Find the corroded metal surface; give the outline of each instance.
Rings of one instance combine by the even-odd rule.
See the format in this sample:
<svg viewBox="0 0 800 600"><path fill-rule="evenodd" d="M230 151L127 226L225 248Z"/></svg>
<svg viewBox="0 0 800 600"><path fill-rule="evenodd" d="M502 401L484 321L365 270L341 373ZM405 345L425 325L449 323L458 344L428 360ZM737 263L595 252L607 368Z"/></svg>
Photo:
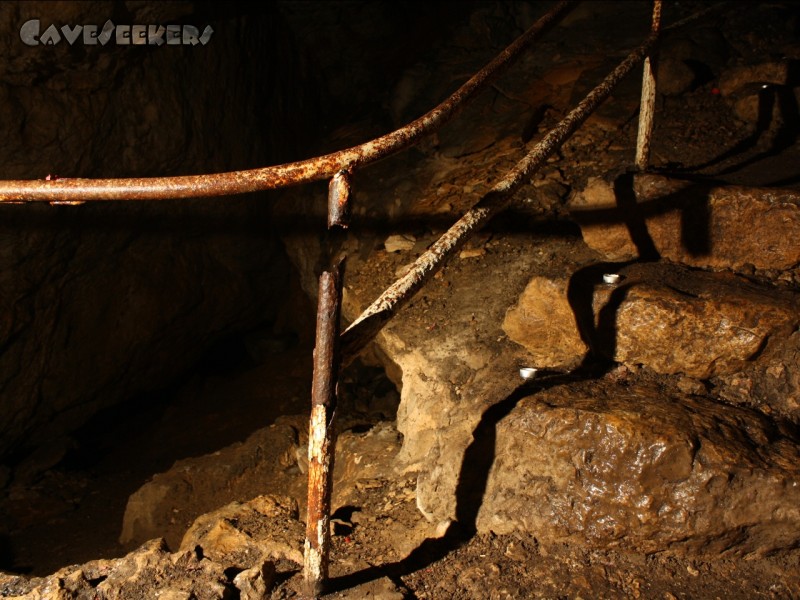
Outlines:
<svg viewBox="0 0 800 600"><path fill-rule="evenodd" d="M308 467L308 500L306 536L304 551L304 575L308 594L315 598L321 593L328 576L328 561L330 545L330 507L336 438L335 425L333 421L336 408L336 389L339 367L339 328L341 305L343 260L339 259L329 272L323 272L319 281L319 293L312 388L312 408L309 428Z"/></svg>
<svg viewBox="0 0 800 600"><path fill-rule="evenodd" d="M348 362L366 345L408 300L441 268L448 258L458 251L468 239L492 218L507 206L513 195L578 128L608 96L621 79L642 62L659 37L652 31L645 42L633 51L559 123L501 180L466 213L423 254L417 259L407 274L396 281L357 318L343 334L342 347L343 359Z"/></svg>
<svg viewBox="0 0 800 600"><path fill-rule="evenodd" d="M449 121L467 101L502 73L522 52L570 10L575 2L563 1L558 4L445 101L421 117L402 128L361 145L312 159L257 169L213 174L171 177L119 179L73 179L0 181L0 202L17 201L54 201L155 200L225 196L279 188L329 178L344 169L350 170L379 160L413 145Z"/></svg>
<svg viewBox="0 0 800 600"><path fill-rule="evenodd" d="M328 201L328 228L336 226L347 228L349 224L350 210L351 180L350 171L343 170L334 175L329 184Z"/></svg>

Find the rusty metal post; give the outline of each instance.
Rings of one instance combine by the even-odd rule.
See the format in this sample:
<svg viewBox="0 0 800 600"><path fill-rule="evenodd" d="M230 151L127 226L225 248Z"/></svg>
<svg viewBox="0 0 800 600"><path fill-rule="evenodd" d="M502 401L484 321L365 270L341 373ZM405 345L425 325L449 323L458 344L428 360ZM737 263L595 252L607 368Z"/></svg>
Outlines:
<svg viewBox="0 0 800 600"><path fill-rule="evenodd" d="M349 202L351 191L351 175L348 170L344 169L337 173L330 181L328 196L329 200L328 209L328 228L339 226L343 228L347 228L349 224Z"/></svg>
<svg viewBox="0 0 800 600"><path fill-rule="evenodd" d="M318 304L312 387L312 403L309 427L307 509L306 539L304 546L304 576L308 597L317 598L323 591L328 578L330 543L330 515L336 440L335 422L337 383L341 361L340 352L340 321L342 298L344 256L334 261L330 270L322 273L319 280ZM348 227L351 187L349 170L342 169L330 180L328 195L328 227Z"/></svg>
<svg viewBox="0 0 800 600"><path fill-rule="evenodd" d="M642 90L636 150L635 163L637 170L642 171L647 169L649 162L655 106L656 92L657 48L654 48L644 60ZM651 35L658 36L660 31L662 1L654 0L651 27Z"/></svg>
<svg viewBox="0 0 800 600"><path fill-rule="evenodd" d="M340 363L339 350L339 324L341 308L342 273L341 260L328 272L323 272L320 277L312 391L312 404L309 430L308 465L308 499L306 537L304 551L304 576L309 597L317 598L321 594L327 580L330 543L330 508L336 437L334 418L336 407L336 388Z"/></svg>

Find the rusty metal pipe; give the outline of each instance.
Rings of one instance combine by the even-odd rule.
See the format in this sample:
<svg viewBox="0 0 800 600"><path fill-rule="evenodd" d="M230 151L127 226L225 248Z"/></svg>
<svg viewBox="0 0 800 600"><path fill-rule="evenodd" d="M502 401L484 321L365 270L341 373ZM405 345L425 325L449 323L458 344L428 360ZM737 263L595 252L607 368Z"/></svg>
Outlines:
<svg viewBox="0 0 800 600"><path fill-rule="evenodd" d="M560 2L446 100L423 116L395 131L361 145L319 157L281 165L249 170L212 174L170 177L115 179L73 179L0 181L0 202L39 201L67 201L72 202L118 200L153 200L226 196L279 188L333 177L338 171L353 169L379 160L413 145L425 136L434 132L453 117L466 102L502 73L530 45L570 10L576 2L569 0Z"/></svg>
<svg viewBox="0 0 800 600"><path fill-rule="evenodd" d="M624 76L631 72L644 58L657 41L658 35L652 32L645 42L633 51L559 123L485 195L427 250L415 262L407 274L397 280L357 318L342 335L342 355L345 363L353 359L411 297L441 268L448 258L458 251L466 241L493 217L506 207L514 194L545 162L548 157L563 144L607 97Z"/></svg>
<svg viewBox="0 0 800 600"><path fill-rule="evenodd" d="M312 388L312 407L309 427L308 468L308 501L304 555L304 577L308 595L316 599L322 592L328 577L328 568L330 544L330 509L335 451L336 433L334 419L336 408L336 388L340 363L339 354L339 327L341 308L342 280L342 262L341 258L329 272L323 272L319 280L319 292Z"/></svg>
<svg viewBox="0 0 800 600"><path fill-rule="evenodd" d="M319 280L318 303L312 386L312 404L309 425L306 538L304 545L304 578L307 595L312 598L319 597L327 583L330 547L330 514L336 441L335 416L337 396L337 384L341 361L340 352L340 322L343 284L342 273L344 256L340 256L334 263L330 271L322 273ZM330 180L328 195L328 227L347 227L351 186L349 171L341 170Z"/></svg>

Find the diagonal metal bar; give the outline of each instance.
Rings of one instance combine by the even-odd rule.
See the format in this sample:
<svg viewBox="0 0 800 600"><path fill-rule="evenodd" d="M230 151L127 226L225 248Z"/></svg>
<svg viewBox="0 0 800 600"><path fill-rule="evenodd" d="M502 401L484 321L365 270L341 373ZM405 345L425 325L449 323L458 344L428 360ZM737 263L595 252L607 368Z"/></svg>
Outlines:
<svg viewBox="0 0 800 600"><path fill-rule="evenodd" d="M361 145L319 157L276 166L224 173L170 177L115 179L96 179L20 180L0 181L0 202L58 201L73 202L116 200L156 200L224 196L274 189L333 177L338 172L352 169L374 162L416 144L425 136L431 134L452 118L466 102L496 78L519 57L521 53L567 13L577 3L571 0L560 2L446 100L423 116L395 131Z"/></svg>
<svg viewBox="0 0 800 600"><path fill-rule="evenodd" d="M398 279L355 320L342 335L342 355L345 363L353 359L374 337L384 326L472 235L508 205L513 195L578 128L610 94L617 84L641 62L659 38L656 33L651 32L645 42L633 51L561 121L504 177L427 250L419 257L406 275Z"/></svg>

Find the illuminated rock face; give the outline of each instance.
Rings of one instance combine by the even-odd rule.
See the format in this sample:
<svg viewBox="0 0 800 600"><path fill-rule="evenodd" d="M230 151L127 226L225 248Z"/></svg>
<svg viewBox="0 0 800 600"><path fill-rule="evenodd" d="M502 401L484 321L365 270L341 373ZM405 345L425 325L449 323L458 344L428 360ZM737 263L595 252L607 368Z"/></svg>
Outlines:
<svg viewBox="0 0 800 600"><path fill-rule="evenodd" d="M638 385L623 389L606 381L553 387L523 399L497 427L497 445L478 521L479 529L505 533L518 529L534 532L539 540L581 540L598 547L625 547L647 553L667 550L698 555L758 555L793 545L799 521L798 447L767 419L753 412L679 394L667 397L654 386Z"/></svg>
<svg viewBox="0 0 800 600"><path fill-rule="evenodd" d="M633 135L623 140L626 123L634 122L640 90L624 87L562 148L554 169L544 168L517 197L517 206L443 269L376 338L375 354L402 392L396 424L404 439L397 466L417 474L417 506L431 523L452 519L482 531L519 529L551 539L701 554L729 549L743 554L793 546L795 492L782 494L796 472L787 467L798 442L789 429L772 428L763 415L798 422L796 372L798 312L796 235L797 201L793 193L727 185L700 186L649 175L619 177L621 187L605 182L630 167ZM539 121L557 119L553 113L516 106L537 115L525 148L518 146L519 133L479 101L468 113L473 129L445 129L423 161L391 159L358 184L361 216L398 219L395 234L406 234L404 217L454 215L447 222L413 230L413 242L387 250L388 232L355 234L343 245L350 254L343 312L352 321L468 207L545 132ZM534 83L512 76L503 80L502 104L512 106L517 98L564 100L558 107L562 116L582 98L580 84L590 67L561 57L560 64L528 63ZM697 165L722 153L720 140L704 137L707 113L693 127L666 141L667 118L659 121L660 163L684 161L690 149ZM520 390L519 367L570 371L587 361L611 363L608 374L594 374L592 383L563 379L557 388ZM286 243L308 290L314 289L313 268L321 252L317 240ZM739 510L753 499L736 481L762 489L778 517ZM711 89L686 100L693 110L716 101ZM741 517L724 517L728 499L735 503ZM603 274L621 274L618 284L603 283ZM628 152L612 166L614 151ZM717 103L711 110L723 114L727 105ZM469 133L470 152L462 151Z"/></svg>
<svg viewBox="0 0 800 600"><path fill-rule="evenodd" d="M544 540L689 555L758 554L797 546L797 437L783 422L799 420L796 200L742 188L696 188L658 177L635 177L626 199L643 210L631 228L605 175L629 168L639 83L625 87L519 192L516 206L465 247L378 337L371 351L403 393L394 435L377 440L380 451L391 450L396 472L415 479L415 505L433 524L452 519L483 532L526 531ZM2 207L0 246L0 427L8 449L74 426L97 408L169 381L219 336L271 318L286 279L279 252L265 233L269 216L247 199L146 206ZM53 63L48 47L17 47L0 35L4 61L0 100L12 118L0 122L4 177L152 175L220 170L277 162L270 150L288 145L298 131L285 114L306 115L297 65L279 63L283 77L271 75L272 60L250 71L241 48L214 46L225 34L218 30L203 48L175 48L182 58L173 65L169 47L150 54L98 53L92 70L67 62L41 83L35 79ZM357 173L355 218L346 240L322 236L323 198L313 186L282 195L281 234L306 290L314 290L322 256L348 251L344 312L352 320L575 104L621 47L603 55L590 34L604 30L591 19L577 57L554 41L521 62L452 124L418 148ZM258 448L279 446L262 429L248 443L177 466L133 495L123 537L131 543L164 532L176 545L182 530L172 500L188 497L200 512L253 491L277 467L292 476L269 486L302 497L302 415L277 456L265 457ZM384 105L398 126L433 106L493 54L484 45L494 34L506 44L514 28L503 7L485 5L433 60L421 62L397 80ZM302 18L312 42L324 48L317 71L341 63L362 70L362 59L390 64L380 52L331 53L335 39L319 35L325 21ZM338 149L386 132L387 122L365 118L331 135L330 144ZM347 447L354 437L341 436L339 468L365 478L381 462ZM655 139L665 164L683 159L693 139L661 129ZM331 82L359 115L369 92L347 75ZM247 545L229 526L211 524L201 533L220 550ZM128 21L192 19L183 3L133 17ZM580 366L587 357L613 363L611 370L552 376L545 367L566 371ZM244 38L280 43L275 31L247 21ZM268 566L247 564L253 589L266 581ZM669 111L692 82L685 81L659 110ZM287 114L265 110L272 97L291 107ZM522 367L539 367L539 375L524 383L517 374ZM61 21L88 22L79 4ZM150 545L140 555L167 558L163 547ZM647 239L650 263L635 264ZM605 273L622 275L617 285L603 284ZM713 157L722 142L703 140ZM699 94L689 97L692 110L706 101ZM305 11L309 4L287 3L289 10ZM269 115L277 121L258 123L253 115ZM388 66L380 89L391 89ZM179 560L194 568L191 551ZM1 5L0 19L16 24ZM566 206L570 191L584 190ZM589 14L601 3L583 3Z"/></svg>
<svg viewBox="0 0 800 600"><path fill-rule="evenodd" d="M642 254L641 239L644 235L662 258L701 268L731 269L743 272L754 270L787 271L800 264L800 248L794 242L800 234L800 195L790 190L729 186L721 187L703 183L682 181L654 175L635 176L632 192L636 199L628 205L620 200L613 184L595 177L571 201L569 210L581 227L584 241L610 261L638 259Z"/></svg>
<svg viewBox="0 0 800 600"><path fill-rule="evenodd" d="M701 379L735 373L768 344L784 342L798 325L798 300L795 294L757 285L743 278L729 274L694 271L676 265L657 263L627 265L614 271L621 276L619 284L610 285L602 282L603 270L614 266L593 266L577 270L569 279L537 277L530 282L517 303L506 315L503 327L512 340L524 346L533 356L536 363L546 367L574 366L583 358L589 344L597 354L625 364L646 366L661 374L682 374Z"/></svg>

